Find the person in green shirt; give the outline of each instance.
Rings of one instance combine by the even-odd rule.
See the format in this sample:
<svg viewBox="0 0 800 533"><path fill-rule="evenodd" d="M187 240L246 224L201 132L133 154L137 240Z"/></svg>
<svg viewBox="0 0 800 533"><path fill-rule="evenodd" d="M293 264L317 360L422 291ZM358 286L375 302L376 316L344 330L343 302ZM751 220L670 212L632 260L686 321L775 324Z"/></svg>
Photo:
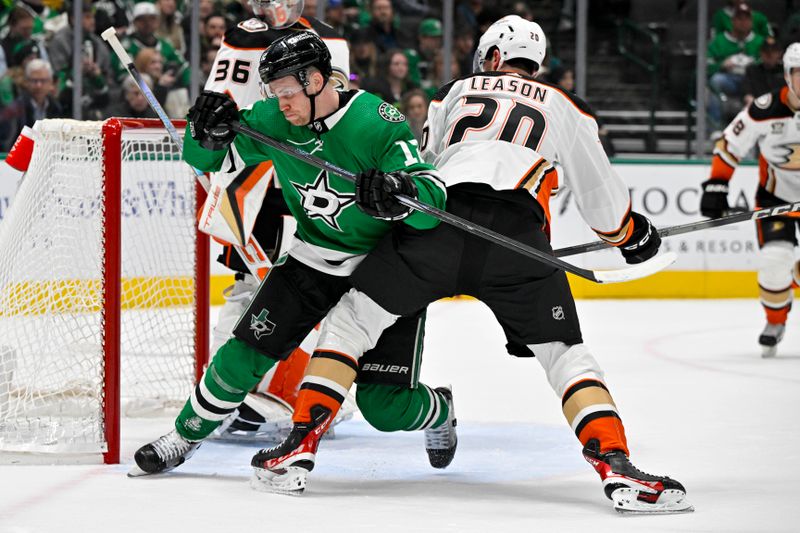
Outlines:
<svg viewBox="0 0 800 533"><path fill-rule="evenodd" d="M738 5L747 4L739 0L729 0L728 4L715 12L712 18L711 27L712 25L712 38L719 34L732 31L733 27L732 19ZM760 11L752 10L753 32L763 37L773 36L773 32L766 15Z"/></svg>
<svg viewBox="0 0 800 533"><path fill-rule="evenodd" d="M303 31L278 38L261 57L259 72L270 97L240 111L227 95L204 90L189 113L183 157L197 169L212 171L272 161L287 204L298 225L293 249L274 264L235 327L234 337L220 348L175 422L175 430L136 451L133 476L163 472L182 464L242 401L268 370L290 354L351 286L348 276L397 222L420 232L435 227L439 220L407 208L389 210L381 219L371 216L356 205L356 195L401 193L438 208L444 208L446 191L434 167L420 159L416 142L402 114L391 105L364 91L338 92L328 81L331 75L330 52L317 35ZM333 352L313 353L302 388L312 390L311 420L294 419L295 427L305 427L308 441L297 476L286 482L293 492L302 492L306 474L313 466L320 431L311 431L333 419L350 382L358 376L357 402L382 406L366 418L373 426L384 431L429 429L452 421L452 401L449 389L433 389L417 381L424 312L401 319L385 332L373 351L357 361ZM317 168L244 135L237 135L230 125L236 121L344 168L370 177L375 187L359 191L352 182ZM366 330L359 324L352 324L355 336ZM235 198L221 209L236 210Z"/></svg>
<svg viewBox="0 0 800 533"><path fill-rule="evenodd" d="M717 129L730 117L723 117L724 102L735 99L735 105L729 107L738 110L741 106L739 101L742 96L744 75L747 66L759 59L760 50L765 38L753 32L753 19L751 10L747 4L741 3L736 6L732 19L732 31L718 34L709 43L707 53L710 95L708 105L708 114L713 128Z"/></svg>
<svg viewBox="0 0 800 533"><path fill-rule="evenodd" d="M168 41L156 36L159 25L159 15L154 4L147 2L137 2L133 9L133 25L134 31L121 39L121 43L131 57L135 58L139 51L144 48L154 48L161 53L164 60L165 70L171 70L180 81L181 87L189 87L191 80L191 74L188 63L179 55ZM127 74L126 68L114 53L111 59L116 81L121 84Z"/></svg>

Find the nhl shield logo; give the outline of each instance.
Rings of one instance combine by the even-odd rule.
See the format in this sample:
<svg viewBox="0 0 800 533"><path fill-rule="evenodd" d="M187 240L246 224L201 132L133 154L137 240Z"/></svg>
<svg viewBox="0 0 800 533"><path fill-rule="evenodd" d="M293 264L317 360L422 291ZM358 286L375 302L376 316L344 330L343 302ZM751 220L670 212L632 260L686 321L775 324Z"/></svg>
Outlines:
<svg viewBox="0 0 800 533"><path fill-rule="evenodd" d="M556 306L552 308L552 315L555 321L556 320L564 320L565 318L564 312L562 306Z"/></svg>
<svg viewBox="0 0 800 533"><path fill-rule="evenodd" d="M258 315L251 315L251 321L250 328L254 333L255 338L258 340L265 335L271 335L275 328L275 323L267 319L269 311L263 308Z"/></svg>
<svg viewBox="0 0 800 533"><path fill-rule="evenodd" d="M405 121L405 117L397 108L385 102L380 105L378 110L379 114L384 120L388 122L397 123Z"/></svg>

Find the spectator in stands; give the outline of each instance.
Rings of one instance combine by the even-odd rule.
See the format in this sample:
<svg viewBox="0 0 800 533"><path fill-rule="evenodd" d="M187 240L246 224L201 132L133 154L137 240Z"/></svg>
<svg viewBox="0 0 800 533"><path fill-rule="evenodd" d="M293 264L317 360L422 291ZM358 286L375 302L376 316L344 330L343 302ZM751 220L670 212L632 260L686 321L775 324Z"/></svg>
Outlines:
<svg viewBox="0 0 800 533"><path fill-rule="evenodd" d="M128 16L126 12L128 4L126 0L100 0L94 3L95 9L95 20L96 28L99 28L103 31L111 26L115 27L118 36L122 36L127 32L129 24Z"/></svg>
<svg viewBox="0 0 800 533"><path fill-rule="evenodd" d="M443 37L441 21L430 18L422 21L419 25L417 35L417 41L418 45L416 49L407 49L406 53L409 63L412 81L419 86L427 88L425 80L429 79L435 55L442 49Z"/></svg>
<svg viewBox="0 0 800 533"><path fill-rule="evenodd" d="M743 83L744 103L749 104L753 99L774 89L781 87L785 84L783 68L781 61L783 49L774 37L767 37L760 50L760 61L747 66Z"/></svg>
<svg viewBox="0 0 800 533"><path fill-rule="evenodd" d="M15 45L22 41L31 40L33 33L34 21L34 17L27 9L18 6L11 10L7 20L7 34L0 42L4 50L6 57L10 59Z"/></svg>
<svg viewBox="0 0 800 533"><path fill-rule="evenodd" d="M303 10L301 16L307 18L311 17L316 18L317 14L317 0L304 0Z"/></svg>
<svg viewBox="0 0 800 533"><path fill-rule="evenodd" d="M83 4L83 15L81 21L83 32L84 44L81 51L84 65L84 72L94 72L99 69L97 76L102 76L104 86L113 78L109 48L107 44L95 34L96 26L95 10L92 3L87 0ZM56 32L47 44L49 59L54 72L58 75L66 69L72 69L73 53L73 12L72 7L69 3L64 6L67 14L68 25Z"/></svg>
<svg viewBox="0 0 800 533"><path fill-rule="evenodd" d="M138 71L149 75L154 82L150 87L159 102L163 104L165 110L170 118L181 118L185 116L190 106L188 89L180 85L178 81L178 73L175 66L165 66L164 58L159 51L154 48L142 48L133 60Z"/></svg>
<svg viewBox="0 0 800 533"><path fill-rule="evenodd" d="M159 24L156 32L156 36L169 42L179 55L185 56L186 50L186 43L181 25L182 15L178 10L176 0L156 0L156 5L159 15Z"/></svg>
<svg viewBox="0 0 800 533"><path fill-rule="evenodd" d="M729 0L726 6L716 11L712 17L711 28L711 33L712 39L719 34L733 31L733 17L738 5L744 3L740 0ZM773 35L772 29L769 24L768 18L762 12L755 10L751 10L752 14L752 29L755 34L765 37Z"/></svg>
<svg viewBox="0 0 800 533"><path fill-rule="evenodd" d="M21 94L8 107L5 111L3 119L9 123L9 132L7 138L0 142L3 151L7 151L24 126L32 126L37 120L64 117L64 112L54 95L55 91L52 68L48 62L39 58L28 61L25 67L23 89Z"/></svg>
<svg viewBox="0 0 800 533"><path fill-rule="evenodd" d="M351 54L350 58L351 64L351 73L356 74L362 81L367 78L372 78L377 76L377 59L378 57L377 48L368 31L363 29L353 33L350 39L351 49Z"/></svg>
<svg viewBox="0 0 800 533"><path fill-rule="evenodd" d="M793 14L787 18L781 27L780 36L780 44L785 47L794 42L800 42L800 10L793 12Z"/></svg>
<svg viewBox="0 0 800 533"><path fill-rule="evenodd" d="M43 0L18 0L16 4L17 6L26 10L34 18L33 22L32 35L42 43L45 36L45 25L48 20L60 15L60 11L54 8L48 6L52 4Z"/></svg>
<svg viewBox="0 0 800 533"><path fill-rule="evenodd" d="M202 36L204 29L204 20L215 11L215 4L214 0L199 0L199 18L200 22L198 30L200 35ZM190 54L191 30L191 22L192 18L191 15L192 3L187 3L187 11L181 22L181 26L184 34L184 41L187 45L186 54ZM247 0L242 0L243 2L247 2Z"/></svg>
<svg viewBox="0 0 800 533"><path fill-rule="evenodd" d="M201 45L210 48L219 49L223 37L227 28L225 17L220 13L214 12L205 18L203 25L203 31L201 35Z"/></svg>
<svg viewBox="0 0 800 533"><path fill-rule="evenodd" d="M453 44L455 59L459 65L460 72L465 73L472 73L474 56L476 45L475 39L468 27L456 27Z"/></svg>
<svg viewBox="0 0 800 533"><path fill-rule="evenodd" d="M158 13L154 4L147 2L140 2L134 5L133 14L133 25L134 31L122 39L122 44L131 57L135 58L138 52L144 48L154 48L160 52L167 66L167 70L174 69L182 87L188 87L190 82L190 72L186 62L166 40L156 37L155 33L158 28ZM127 75L124 67L115 54L112 58L112 63L117 81L123 80Z"/></svg>
<svg viewBox="0 0 800 533"><path fill-rule="evenodd" d="M442 50L439 50L434 57L433 68L430 69L428 78L422 80L422 88L430 101L440 87L444 85L453 79L458 78L461 74L460 68L457 61L451 61L451 71L449 76L444 73L444 55Z"/></svg>
<svg viewBox="0 0 800 533"><path fill-rule="evenodd" d="M341 37L351 33L351 29L348 27L348 23L344 7L343 0L328 0L325 9L325 22L333 28Z"/></svg>
<svg viewBox="0 0 800 533"><path fill-rule="evenodd" d="M428 102L425 92L420 89L412 89L404 94L401 100L400 106L400 110L405 114L407 122L416 140L420 143L422 142L422 133L425 122L427 120Z"/></svg>
<svg viewBox="0 0 800 533"><path fill-rule="evenodd" d="M393 8L390 0L370 0L370 9L371 19L368 29L371 38L376 45L379 52L384 53L390 49L395 48L407 48L411 46L412 39L407 35L405 28L398 23L395 19Z"/></svg>
<svg viewBox="0 0 800 533"><path fill-rule="evenodd" d="M156 114L150 107L146 99L139 89L136 81L129 77L122 82L122 92L123 98L109 109L109 116L140 118L157 118ZM152 86L153 82L152 78L147 74L141 74L147 85Z"/></svg>
<svg viewBox="0 0 800 533"><path fill-rule="evenodd" d="M404 52L399 49L392 49L385 54L381 60L377 78L373 78L365 79L361 88L378 95L386 101L396 106L398 106L403 94L407 91L418 87L409 79L409 67L408 60Z"/></svg>
<svg viewBox="0 0 800 533"><path fill-rule="evenodd" d="M483 0L463 0L456 8L457 24L469 28L473 35L473 39L477 40L480 34L479 29L478 17L484 9ZM491 19L493 21L501 17Z"/></svg>
<svg viewBox="0 0 800 533"><path fill-rule="evenodd" d="M732 20L732 31L717 34L708 46L708 72L710 76L708 85L710 89L708 108L709 119L714 130L719 130L723 122L727 123L742 105L739 101L743 94L742 87L746 67L758 58L765 38L752 32L752 13L748 4L741 2L736 5Z"/></svg>

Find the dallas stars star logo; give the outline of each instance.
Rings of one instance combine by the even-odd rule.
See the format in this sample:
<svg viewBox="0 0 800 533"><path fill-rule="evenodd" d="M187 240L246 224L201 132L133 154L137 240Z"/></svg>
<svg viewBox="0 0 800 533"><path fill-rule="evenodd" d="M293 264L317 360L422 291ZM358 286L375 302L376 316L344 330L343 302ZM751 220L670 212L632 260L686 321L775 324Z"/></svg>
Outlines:
<svg viewBox="0 0 800 533"><path fill-rule="evenodd" d="M341 231L337 218L344 209L355 202L353 193L341 193L329 187L326 171L321 171L312 185L305 185L293 184L301 196L303 208L311 219L321 219L329 226L337 231Z"/></svg>

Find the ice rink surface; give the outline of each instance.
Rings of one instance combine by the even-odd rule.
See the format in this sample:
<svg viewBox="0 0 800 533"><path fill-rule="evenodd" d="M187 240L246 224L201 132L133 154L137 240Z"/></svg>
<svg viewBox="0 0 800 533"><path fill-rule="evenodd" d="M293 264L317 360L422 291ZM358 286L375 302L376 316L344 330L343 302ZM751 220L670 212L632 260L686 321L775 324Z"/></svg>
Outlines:
<svg viewBox="0 0 800 533"><path fill-rule="evenodd" d="M536 360L506 356L502 333L487 307L475 301L440 302L430 308L422 380L432 385L453 384L459 427L459 451L450 467L439 472L428 466L421 434L380 434L358 418L337 427L337 439L323 442L305 495L292 497L259 493L248 488L249 460L256 447L208 442L182 468L162 477L129 479L125 475L136 447L170 430L171 418L129 420L123 422L123 466L0 466L0 532L278 532L503 532L507 531L580 532L800 532L800 506L797 488L800 474L800 318L791 315L786 337L776 359L762 360L756 341L764 320L757 300L578 301L585 341L606 371L606 379L625 423L634 464L647 472L668 474L684 483L697 512L685 515L619 517L601 491L600 479L580 455L580 446L563 419L559 404Z"/></svg>

